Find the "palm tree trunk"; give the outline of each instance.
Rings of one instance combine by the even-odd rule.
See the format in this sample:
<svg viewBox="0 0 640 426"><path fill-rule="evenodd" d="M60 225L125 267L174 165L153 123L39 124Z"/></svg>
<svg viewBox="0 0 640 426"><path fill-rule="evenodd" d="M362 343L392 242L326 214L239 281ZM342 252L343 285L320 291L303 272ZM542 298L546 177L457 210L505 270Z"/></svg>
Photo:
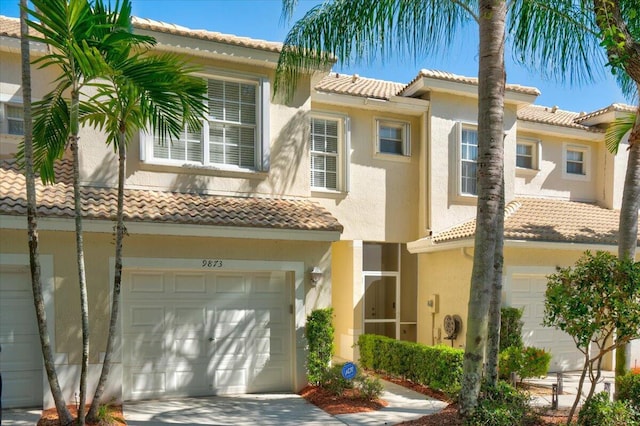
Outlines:
<svg viewBox="0 0 640 426"><path fill-rule="evenodd" d="M506 12L506 0L481 0L479 4L479 28L480 50L479 54L478 117L478 167L477 171L478 191L474 261L470 289L462 386L460 397L460 413L464 416L471 414L476 406L481 383L486 346L491 287L494 280L496 253L499 247L496 240L503 237L499 235L499 216L503 215L501 199L503 194L503 110L505 83L504 58L504 47Z"/></svg>
<svg viewBox="0 0 640 426"><path fill-rule="evenodd" d="M79 426L84 426L85 422L86 387L88 367L89 349L89 331L88 304L84 252L82 217L82 203L80 190L79 173L79 147L78 143L79 123L78 117L79 113L79 92L75 86L71 95L71 109L70 126L71 130L69 138L73 157L73 175L76 241L78 274L80 294L82 333L82 359L80 381L80 393L77 422Z"/></svg>
<svg viewBox="0 0 640 426"><path fill-rule="evenodd" d="M489 310L487 359L486 364L486 380L489 385L493 386L497 385L498 377L501 317L502 293L502 275L504 259L503 253L504 239L504 207L505 203L504 196L504 174L503 172L502 183L502 192L500 209L503 213L498 218L494 264L494 273L491 291Z"/></svg>
<svg viewBox="0 0 640 426"><path fill-rule="evenodd" d="M96 421L98 409L101 401L110 371L111 365L119 311L119 305L122 277L122 250L124 234L125 231L123 209L124 205L124 185L126 173L126 146L125 135L122 131L119 136L118 147L119 160L118 177L117 216L115 250L115 265L114 282L112 292L112 300L111 315L109 327L109 331L101 373L87 418L90 421Z"/></svg>
<svg viewBox="0 0 640 426"><path fill-rule="evenodd" d="M41 346L45 369L61 426L72 424L73 419L67 407L58 379L53 358L53 352L49 338L44 300L42 292L39 253L38 247L39 243L37 224L37 205L35 183L35 176L33 166L32 118L31 111L31 89L30 56L28 34L26 21L27 17L27 0L20 0L21 53L22 77L22 90L24 113L24 154L27 200L27 214L30 269L34 302Z"/></svg>
<svg viewBox="0 0 640 426"><path fill-rule="evenodd" d="M638 236L638 210L640 207L640 109L636 113L636 119L634 127L629 137L629 150L627 166L623 191L623 195L620 213L618 245L618 257L621 259L635 259ZM616 350L616 367L615 372L616 378L625 374L627 361L626 352L626 345L621 345ZM638 91L640 94L640 84Z"/></svg>

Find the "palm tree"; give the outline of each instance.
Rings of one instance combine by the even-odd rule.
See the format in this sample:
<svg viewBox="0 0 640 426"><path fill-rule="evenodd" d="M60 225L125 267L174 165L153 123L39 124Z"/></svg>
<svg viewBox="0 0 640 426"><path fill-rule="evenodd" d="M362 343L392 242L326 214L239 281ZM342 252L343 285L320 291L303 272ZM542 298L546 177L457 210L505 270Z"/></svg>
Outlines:
<svg viewBox="0 0 640 426"><path fill-rule="evenodd" d="M197 70L173 55L145 56L146 52L131 55L130 48L126 47L123 52L113 52L109 59L113 68L113 73L105 78L109 83L100 87L97 94L87 101L82 103L80 120L105 131L107 135L107 141L118 153L118 175L114 281L112 291L112 303L109 330L102 370L87 418L95 422L110 370L118 317L122 271L122 247L125 230L124 219L124 188L126 177L126 147L135 133L145 129L153 129L162 141L167 137L178 139L186 126L191 129L199 128L206 109L206 85L204 80L190 75Z"/></svg>
<svg viewBox="0 0 640 426"><path fill-rule="evenodd" d="M511 26L515 34L514 43L520 52L524 52L523 61L530 64L544 63L550 72L557 75L568 73L574 75L582 70L564 66L569 63L578 64L590 75L592 66L597 65L604 69L605 62L618 77L621 88L631 98L640 95L640 16L637 12L637 0L596 0L576 2L572 0L528 0L520 3ZM640 206L640 110L627 122L626 131L631 131L629 135L629 151L619 223L618 252L619 259L635 259L638 234L638 210ZM610 151L615 153L620 141L626 132L619 131L625 128L614 123L615 127L607 138ZM624 374L626 363L625 347L616 350L616 375Z"/></svg>
<svg viewBox="0 0 640 426"><path fill-rule="evenodd" d="M345 63L352 59L373 59L378 53L383 56L392 51L401 51L417 57L432 53L450 43L456 31L464 24L476 21L479 25L480 38L478 104L478 189L477 220L473 271L471 280L461 408L463 414L470 414L476 406L482 374L482 362L486 346L490 299L499 305L500 294L491 298L492 283L501 281L501 277L493 277L501 272L502 249L503 193L503 105L505 85L504 54L505 25L507 6L504 0L481 0L477 3L466 0L418 0L412 1L390 0L368 0L356 1L334 0L315 7L293 26L286 38L276 72L275 89L280 90L290 97L301 74L331 65L334 58ZM290 19L297 0L283 0L283 15Z"/></svg>
<svg viewBox="0 0 640 426"><path fill-rule="evenodd" d="M39 239L37 227L37 205L35 185L35 177L33 163L33 130L31 100L31 87L30 56L27 17L27 0L20 0L21 63L22 71L22 90L24 114L24 155L27 201L27 213L30 269L34 302L44 364L58 416L61 425L67 425L72 423L73 419L67 407L58 379L53 358L53 352L49 338L44 300L42 291L40 262L39 257Z"/></svg>
<svg viewBox="0 0 640 426"><path fill-rule="evenodd" d="M42 67L57 67L60 71L56 87L39 102L35 103L34 139L47 147L43 157L35 156L34 161L41 165L40 172L44 181L53 180L53 161L63 155L63 148L54 146L57 140L64 139L72 153L77 262L80 294L82 333L82 358L78 415L78 424L84 425L89 348L89 326L88 303L84 256L84 247L79 178L79 108L81 91L95 79L108 74L109 68L102 53L127 43L143 44L148 39L128 33L129 22L126 27L104 27L106 9L101 0L94 6L86 0L32 0L33 10L28 11L35 20L28 20L29 26L43 35L32 38L48 45L52 51L34 62ZM126 0L116 4L116 8L130 9L130 2ZM116 20L114 26L123 23Z"/></svg>

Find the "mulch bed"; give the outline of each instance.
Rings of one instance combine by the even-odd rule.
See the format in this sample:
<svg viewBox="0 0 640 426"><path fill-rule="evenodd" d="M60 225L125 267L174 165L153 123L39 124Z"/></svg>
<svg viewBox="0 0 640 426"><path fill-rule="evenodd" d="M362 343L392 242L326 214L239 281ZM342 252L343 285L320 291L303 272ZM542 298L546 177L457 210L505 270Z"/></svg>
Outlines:
<svg viewBox="0 0 640 426"><path fill-rule="evenodd" d="M380 409L388 405L387 401L379 400L369 401L356 395L353 390L347 390L343 396L336 396L327 390L320 387L309 385L303 389L299 393L304 399L322 409L326 412L332 415L357 413L375 411Z"/></svg>
<svg viewBox="0 0 640 426"><path fill-rule="evenodd" d="M109 405L109 413L110 421L103 421L96 423L86 423L87 425L96 426L126 426L127 424L124 418L122 407L121 405ZM60 426L57 410L54 408L43 410L42 416L36 426ZM77 409L75 405L67 405L68 408L72 416L77 420ZM87 404L85 413L89 411L90 406Z"/></svg>

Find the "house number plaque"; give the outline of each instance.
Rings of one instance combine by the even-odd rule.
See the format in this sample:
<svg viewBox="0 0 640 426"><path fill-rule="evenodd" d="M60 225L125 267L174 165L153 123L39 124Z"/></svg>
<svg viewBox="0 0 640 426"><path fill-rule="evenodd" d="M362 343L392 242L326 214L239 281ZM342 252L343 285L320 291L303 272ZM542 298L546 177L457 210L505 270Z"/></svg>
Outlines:
<svg viewBox="0 0 640 426"><path fill-rule="evenodd" d="M223 264L222 260L216 259L203 259L201 260L202 264L202 268L208 268L206 269L213 268L220 268L224 265Z"/></svg>

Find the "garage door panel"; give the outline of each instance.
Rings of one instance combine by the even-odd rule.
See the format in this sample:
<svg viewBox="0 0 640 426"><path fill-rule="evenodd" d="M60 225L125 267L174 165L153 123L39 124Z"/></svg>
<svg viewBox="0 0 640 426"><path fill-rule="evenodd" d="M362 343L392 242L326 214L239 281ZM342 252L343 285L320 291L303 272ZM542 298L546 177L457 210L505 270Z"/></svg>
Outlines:
<svg viewBox="0 0 640 426"><path fill-rule="evenodd" d="M124 302L127 306L123 323L125 340L124 379L125 397L137 398L158 397L173 395L194 395L241 393L254 389L275 391L292 390L291 319L289 309L291 291L286 282L284 273L254 273L210 271L204 272L167 271L163 273L164 293L125 293ZM140 378L132 379L134 372L152 373L148 385ZM157 274L135 271L149 281L157 282ZM142 288L153 287L147 282ZM127 393L129 385L133 391Z"/></svg>
<svg viewBox="0 0 640 426"><path fill-rule="evenodd" d="M520 309L524 308L522 319L523 323L523 340L525 345L542 348L550 352L552 356L549 372L575 370L581 368L581 354L576 348L572 338L567 334L553 327L544 327L542 324L544 316L544 305L547 280L545 276L540 274L512 274L511 279L512 288L529 289L528 293L523 291L513 292L511 296L511 305Z"/></svg>
<svg viewBox="0 0 640 426"><path fill-rule="evenodd" d="M132 380L132 386L131 388L132 394L139 395L164 393L167 388L166 386L167 380L165 371L151 371L153 372L145 371L135 370L131 372Z"/></svg>
<svg viewBox="0 0 640 426"><path fill-rule="evenodd" d="M3 385L2 401L3 407L8 408L42 406L43 394L43 368L41 350L29 273L26 267L2 265L0 269L0 347L0 369L2 373Z"/></svg>
<svg viewBox="0 0 640 426"><path fill-rule="evenodd" d="M216 281L215 292L218 293L232 293L230 294L245 293L246 291L246 281L244 275L240 274L226 275L221 274L216 276Z"/></svg>
<svg viewBox="0 0 640 426"><path fill-rule="evenodd" d="M205 274L192 274L176 273L174 279L174 290L176 294L187 293L196 293L205 294L207 291L207 285L206 278Z"/></svg>
<svg viewBox="0 0 640 426"><path fill-rule="evenodd" d="M129 288L129 292L134 294L139 293L161 293L165 292L165 275L161 273L156 273L148 272L144 273L140 272L132 272L129 279L130 285L126 288Z"/></svg>

